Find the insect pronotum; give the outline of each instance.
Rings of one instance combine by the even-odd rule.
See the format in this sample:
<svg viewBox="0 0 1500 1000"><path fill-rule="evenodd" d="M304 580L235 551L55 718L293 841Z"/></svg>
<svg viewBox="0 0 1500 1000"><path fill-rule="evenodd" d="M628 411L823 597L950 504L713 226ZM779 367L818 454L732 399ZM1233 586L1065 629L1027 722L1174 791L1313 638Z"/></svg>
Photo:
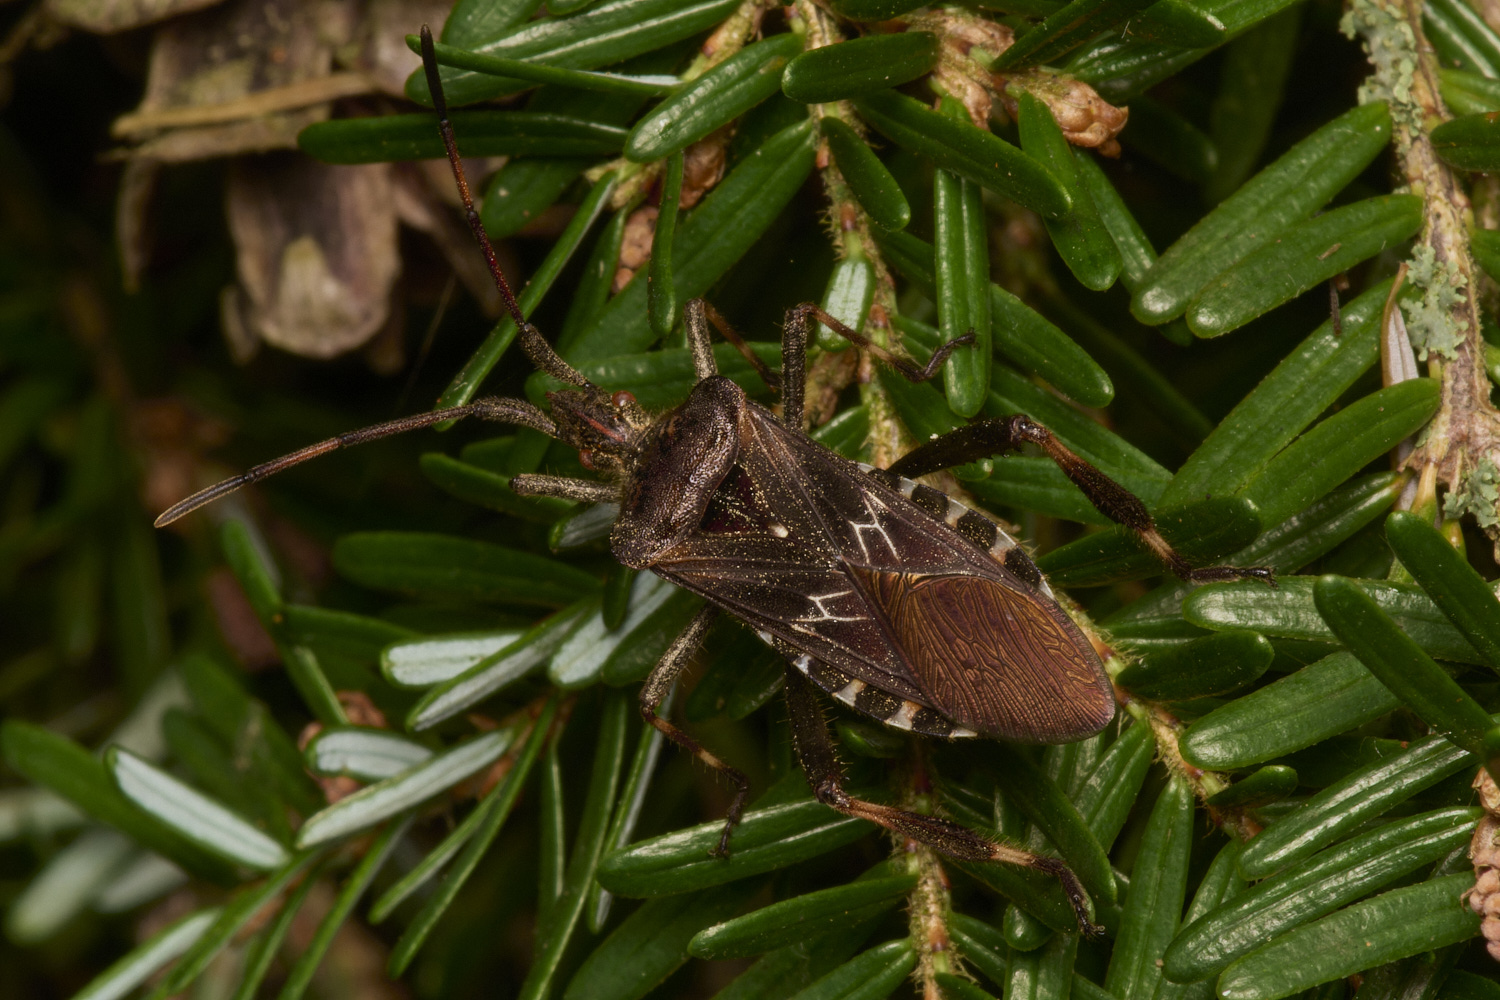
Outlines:
<svg viewBox="0 0 1500 1000"><path fill-rule="evenodd" d="M569 387L549 394L550 414L525 401L493 397L353 431L258 466L187 498L158 517L160 527L225 494L325 452L468 416L532 428L574 447L602 481L521 474L511 483L517 493L619 505L610 545L622 565L651 571L709 602L655 666L640 691L640 710L648 722L737 786L716 853L725 854L748 792L747 778L656 712L718 615L726 611L750 625L787 659L786 690L794 747L818 800L956 858L1024 865L1058 877L1085 932L1092 932L1087 895L1065 863L991 840L948 820L849 795L815 690L819 688L856 711L900 729L947 739L982 737L1033 743L1068 743L1099 732L1116 714L1112 687L1090 642L1062 608L1030 557L995 521L915 479L929 473L1033 443L1051 458L1104 515L1136 532L1173 572L1187 580L1274 579L1267 568L1192 567L1161 537L1143 503L1024 415L977 422L925 443L885 470L848 461L812 441L802 430L807 339L812 322L822 322L914 381L930 378L961 339L940 348L922 369L889 354L811 304L796 305L786 316L780 377L760 370L782 390L782 416L752 402L734 382L718 374L710 346L710 322L737 342L727 325L700 300L686 305L685 323L697 380L685 403L660 415L647 413L630 394L599 388L561 358L520 312L476 213L453 138L428 29L422 29L423 57L440 131L468 219L531 362Z"/></svg>

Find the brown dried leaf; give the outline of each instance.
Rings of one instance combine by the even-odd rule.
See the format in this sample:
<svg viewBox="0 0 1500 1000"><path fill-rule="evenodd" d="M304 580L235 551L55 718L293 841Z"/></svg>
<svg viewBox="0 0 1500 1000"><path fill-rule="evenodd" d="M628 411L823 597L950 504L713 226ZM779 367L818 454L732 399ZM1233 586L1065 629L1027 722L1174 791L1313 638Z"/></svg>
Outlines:
<svg viewBox="0 0 1500 1000"><path fill-rule="evenodd" d="M304 105L368 88L362 81L339 78L332 90L316 82L331 75L334 50L352 39L360 5L354 0L233 0L219 7L177 19L159 28L154 39L145 93L135 113L123 117L119 134L140 135L156 127L173 129L148 140L131 153L169 162L293 147L300 128L328 116L326 103L287 113L266 113L274 107ZM206 119L224 123L182 127L181 112L214 107ZM266 108L245 99L268 92L277 92Z"/></svg>
<svg viewBox="0 0 1500 1000"><path fill-rule="evenodd" d="M148 140L130 150L129 155L154 159L163 163L183 163L246 153L262 153L296 148L296 136L307 126L326 119L329 113L327 107L216 126L175 129Z"/></svg>
<svg viewBox="0 0 1500 1000"><path fill-rule="evenodd" d="M450 0L371 0L367 5L360 29L361 45L357 66L379 90L389 95L404 99L405 79L421 65L420 58L406 45L405 38L423 24L440 25L445 21L452 6Z"/></svg>
<svg viewBox="0 0 1500 1000"><path fill-rule="evenodd" d="M167 130L243 124L255 124L254 120L280 113L300 110L341 98L368 94L372 88L371 81L361 73L340 72L261 91L224 102L135 112L120 116L111 126L111 134L117 139L152 138ZM303 114L313 114L316 121L326 116L326 107L317 107Z"/></svg>
<svg viewBox="0 0 1500 1000"><path fill-rule="evenodd" d="M222 0L45 0L44 9L50 18L65 25L98 34L109 34L142 26L217 5Z"/></svg>
<svg viewBox="0 0 1500 1000"><path fill-rule="evenodd" d="M240 295L225 317L241 324L240 337L249 335L295 354L327 359L361 346L388 320L392 288L399 274L395 195L388 165L329 166L294 155L275 154L236 161L228 179L227 207L231 233L236 247ZM234 340L233 322L225 328Z"/></svg>

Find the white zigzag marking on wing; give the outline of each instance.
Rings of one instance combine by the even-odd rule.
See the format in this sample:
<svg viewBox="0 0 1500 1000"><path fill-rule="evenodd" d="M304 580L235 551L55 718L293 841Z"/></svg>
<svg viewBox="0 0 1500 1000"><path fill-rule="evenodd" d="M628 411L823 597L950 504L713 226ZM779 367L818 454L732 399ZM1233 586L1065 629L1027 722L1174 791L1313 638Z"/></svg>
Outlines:
<svg viewBox="0 0 1500 1000"><path fill-rule="evenodd" d="M876 511L872 505L872 495L861 491L861 499L870 518L869 523L850 521L849 526L855 530L855 538L867 562L871 560L870 552L865 540L865 531L873 531L879 536L893 557L900 559L900 554L882 524L880 513ZM874 501L884 511L884 505Z"/></svg>
<svg viewBox="0 0 1500 1000"><path fill-rule="evenodd" d="M808 599L812 602L814 613L797 618L795 621L806 623L830 621L841 622L861 621L865 619L866 615L842 616L836 615L823 605L825 601L851 596L853 592L848 590L819 595L810 595Z"/></svg>

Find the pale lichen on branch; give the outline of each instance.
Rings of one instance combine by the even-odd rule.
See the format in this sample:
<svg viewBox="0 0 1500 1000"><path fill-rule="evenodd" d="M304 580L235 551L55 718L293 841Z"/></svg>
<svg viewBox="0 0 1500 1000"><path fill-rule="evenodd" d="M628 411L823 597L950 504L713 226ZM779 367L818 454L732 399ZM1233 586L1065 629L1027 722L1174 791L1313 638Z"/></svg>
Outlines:
<svg viewBox="0 0 1500 1000"><path fill-rule="evenodd" d="M1426 133L1449 116L1439 95L1437 58L1421 34L1422 4L1413 0L1354 0L1341 23L1346 35L1362 39L1374 70L1361 89L1361 101L1384 100L1390 104L1398 168L1409 189L1424 198L1424 221L1407 279L1417 294L1403 297L1401 306L1411 343L1427 363L1429 375L1442 381L1442 405L1406 463L1420 474L1429 468L1436 474L1422 476L1423 482L1448 488L1445 513L1450 519L1470 512L1494 539L1500 539L1500 519L1496 519L1495 453L1500 444L1500 416L1491 405L1475 290L1477 286L1468 237L1470 202L1460 178L1436 156ZM1428 487L1411 500L1415 509L1435 508L1436 498Z"/></svg>

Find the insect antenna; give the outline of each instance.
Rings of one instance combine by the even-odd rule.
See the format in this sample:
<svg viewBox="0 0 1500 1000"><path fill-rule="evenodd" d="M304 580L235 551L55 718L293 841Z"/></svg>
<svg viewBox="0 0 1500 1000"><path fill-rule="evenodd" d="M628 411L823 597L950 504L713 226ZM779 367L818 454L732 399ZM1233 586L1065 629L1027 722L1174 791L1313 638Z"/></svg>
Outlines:
<svg viewBox="0 0 1500 1000"><path fill-rule="evenodd" d="M420 38L424 70L434 108L439 116L438 126L470 228L479 244L493 280L517 328L522 348L529 358L539 369L561 381L597 392L597 387L560 357L535 327L526 320L510 287L500 268L493 248L474 204L449 118L430 28L424 24L421 29Z"/></svg>
<svg viewBox="0 0 1500 1000"><path fill-rule="evenodd" d="M485 398L464 405L426 412L363 428L333 437L256 466L239 475L210 486L175 504L157 518L154 525L160 528L219 498L291 467L333 451L431 426L438 423L472 417L514 424L531 428L553 437L557 436L557 428L548 416L534 406L524 401L500 398Z"/></svg>

